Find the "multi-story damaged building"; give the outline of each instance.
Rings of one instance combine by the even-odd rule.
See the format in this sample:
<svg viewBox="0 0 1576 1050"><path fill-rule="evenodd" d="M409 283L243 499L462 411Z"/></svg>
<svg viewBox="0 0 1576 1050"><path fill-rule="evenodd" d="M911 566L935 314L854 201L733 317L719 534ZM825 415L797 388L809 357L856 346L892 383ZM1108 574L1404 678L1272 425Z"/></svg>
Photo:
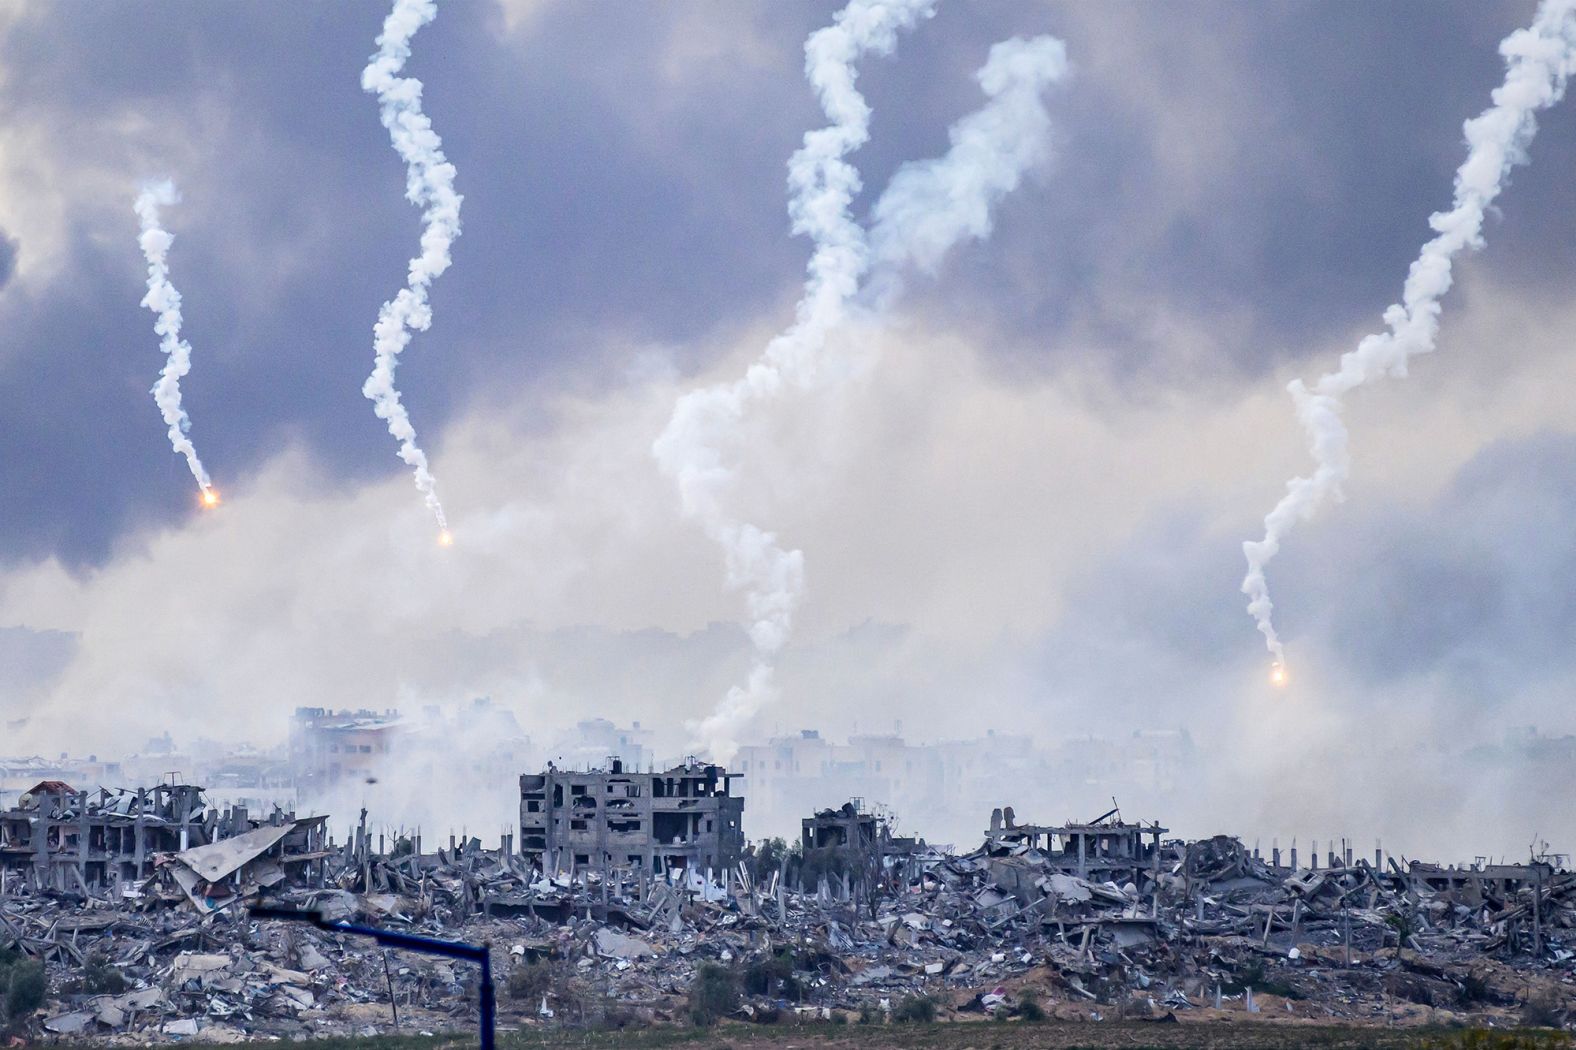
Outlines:
<svg viewBox="0 0 1576 1050"><path fill-rule="evenodd" d="M571 772L549 765L545 773L521 776L521 851L527 861L547 872L576 868L644 870L658 875L679 870L720 873L736 864L745 846L742 828L743 797L732 790L732 781L738 778L720 766L693 761L664 771L644 773L628 769L620 759L611 759L606 770Z"/></svg>
<svg viewBox="0 0 1576 1050"><path fill-rule="evenodd" d="M801 850L806 857L815 850L834 849L849 849L883 856L887 855L913 852L918 845L914 838L893 836L890 818L880 813L866 809L862 799L855 798L837 808L821 810L801 821Z"/></svg>
<svg viewBox="0 0 1576 1050"><path fill-rule="evenodd" d="M199 786L168 784L144 789L79 791L60 781L42 781L20 796L17 806L0 812L0 875L8 885L86 894L146 880L174 858L201 864L207 858L208 883L216 884L272 848L277 864L303 863L323 857L323 817L299 821L291 815L277 812L266 822L254 821L243 807L220 811L209 807ZM199 889L211 896L214 891L195 874L182 886L189 892ZM221 874L213 874L205 849L221 861L237 860ZM262 844L248 855L249 836ZM237 849L216 847L216 843L238 842Z"/></svg>
<svg viewBox="0 0 1576 1050"><path fill-rule="evenodd" d="M323 795L342 781L357 782L373 777L396 743L410 729L397 710L375 711L368 710L340 711L311 707L300 707L295 710L290 727L290 765L299 797L306 799Z"/></svg>

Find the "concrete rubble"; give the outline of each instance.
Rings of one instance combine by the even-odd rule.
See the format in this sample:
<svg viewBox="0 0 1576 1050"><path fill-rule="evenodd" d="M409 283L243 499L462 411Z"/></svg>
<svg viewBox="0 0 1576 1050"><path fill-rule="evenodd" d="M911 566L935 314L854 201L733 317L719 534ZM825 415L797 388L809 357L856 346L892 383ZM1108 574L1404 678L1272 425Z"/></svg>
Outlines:
<svg viewBox="0 0 1576 1050"><path fill-rule="evenodd" d="M32 1035L122 1044L461 1029L474 1025L476 973L446 960L386 952L363 941L299 924L252 920L243 902L261 899L391 928L492 945L499 972L500 1021L507 1026L688 1023L686 998L702 964L720 963L742 980L738 1018L761 1023L808 1018L882 1021L922 996L946 1018L994 1015L1199 1021L1231 1017L1376 1024L1576 1022L1576 874L1544 861L1457 869L1332 852L1305 865L1262 857L1228 836L1189 842L1166 838L1160 826L1124 823L1116 811L1084 824L1018 825L1011 810L996 811L980 848L959 856L872 830L847 807L806 820L806 849L774 855L754 846L725 871L534 866L511 843L487 851L473 838L427 854L413 836L378 852L363 824L343 847L326 845L313 821L279 820L157 856L145 879L71 888L14 878L0 900L0 951L18 950L47 964L51 1000L31 1022Z"/></svg>

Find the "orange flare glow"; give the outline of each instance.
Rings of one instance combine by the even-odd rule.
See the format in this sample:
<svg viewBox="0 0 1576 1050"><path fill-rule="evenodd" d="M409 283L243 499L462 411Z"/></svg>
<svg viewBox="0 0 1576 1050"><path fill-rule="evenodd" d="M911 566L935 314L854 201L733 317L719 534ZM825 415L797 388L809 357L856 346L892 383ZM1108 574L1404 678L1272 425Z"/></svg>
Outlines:
<svg viewBox="0 0 1576 1050"><path fill-rule="evenodd" d="M452 546L453 542L453 535L446 529L440 532L438 539L439 546L447 547Z"/></svg>
<svg viewBox="0 0 1576 1050"><path fill-rule="evenodd" d="M1288 677L1284 664L1277 663L1272 668L1270 676L1270 680L1272 684L1278 687L1284 686L1287 682Z"/></svg>
<svg viewBox="0 0 1576 1050"><path fill-rule="evenodd" d="M203 491L201 497L201 502L204 507L209 508L217 507L221 502L220 497L215 489L209 488Z"/></svg>

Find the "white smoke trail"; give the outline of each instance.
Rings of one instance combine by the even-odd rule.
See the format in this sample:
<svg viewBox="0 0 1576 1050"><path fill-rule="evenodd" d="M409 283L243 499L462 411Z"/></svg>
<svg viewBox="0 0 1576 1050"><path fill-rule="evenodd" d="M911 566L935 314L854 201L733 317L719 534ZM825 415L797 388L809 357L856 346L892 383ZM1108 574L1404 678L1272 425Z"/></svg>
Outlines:
<svg viewBox="0 0 1576 1050"><path fill-rule="evenodd" d="M664 471L678 481L684 511L723 547L729 585L745 590L756 657L745 685L733 687L716 711L691 727L713 756L726 761L737 747L736 736L752 716L776 696L772 660L786 642L804 593L803 554L780 547L774 534L729 515L721 501L734 472L724 464L720 445L750 404L774 397L787 383L808 390L835 373L825 355L827 334L851 318L851 305L872 262L880 262L891 275L902 265L936 266L945 250L966 234L987 235L990 203L1016 185L1024 169L1045 155L1043 138L1050 121L1038 99L1039 89L1065 72L1065 52L1052 38L998 43L979 76L990 100L982 110L963 119L951 131L952 147L946 157L901 169L875 209L874 255L847 208L860 187L857 172L842 158L868 138L869 109L854 88L853 62L864 52L889 53L896 33L932 13L934 3L865 3L856 0L807 42L807 71L833 124L808 135L790 163L791 210L795 232L810 233L816 244L794 326L773 341L741 380L685 394L653 449ZM917 215L919 208L932 208L941 215ZM895 275L884 287L896 288Z"/></svg>
<svg viewBox="0 0 1576 1050"><path fill-rule="evenodd" d="M694 391L679 399L669 423L652 447L661 469L677 482L684 514L699 521L707 534L723 548L728 585L745 590L756 660L745 686L732 688L718 710L693 728L714 756L726 760L737 747L734 736L751 715L775 696L771 660L786 642L804 589L803 552L781 549L774 534L729 515L720 500L734 473L722 461L721 444L752 402L772 398L788 382L806 389L816 381L828 333L841 322L869 262L862 228L849 216L849 205L861 186L858 173L844 158L868 140L870 109L855 85L857 61L866 54L890 54L898 32L933 14L935 0L851 0L829 26L816 31L806 41L806 72L830 124L810 132L788 163L792 232L809 235L815 244L794 325L773 340L740 380Z"/></svg>
<svg viewBox="0 0 1576 1050"><path fill-rule="evenodd" d="M1544 0L1531 26L1514 32L1499 45L1507 66L1505 81L1492 94L1492 106L1463 125L1469 153L1455 176L1453 209L1430 216L1430 226L1438 235L1425 244L1410 268L1401 300L1383 313L1387 330L1364 337L1355 349L1341 356L1339 369L1320 378L1311 391L1298 379L1288 385L1317 467L1312 474L1288 481L1286 493L1265 518L1265 538L1243 544L1249 568L1241 588L1250 599L1248 607L1275 660L1277 680L1283 673L1285 651L1275 629L1264 569L1295 522L1309 518L1328 497L1341 498L1341 486L1349 473L1348 435L1341 420L1342 396L1375 376L1405 376L1410 357L1434 351L1442 298L1452 285L1452 260L1462 249L1481 247L1484 215L1500 192L1512 167L1528 162L1527 149L1536 132L1535 112L1561 100L1576 63L1576 0Z"/></svg>
<svg viewBox="0 0 1576 1050"><path fill-rule="evenodd" d="M382 124L388 129L393 146L407 165L407 199L424 209L421 254L409 261L408 286L382 306L375 328L375 365L362 390L399 444L399 457L414 469L414 482L435 514L444 540L448 537L446 519L424 451L417 445L415 431L393 380L399 354L408 346L413 332L430 327L429 285L451 265L450 248L460 231L461 196L453 189L455 170L442 153L441 142L421 108L421 81L398 75L411 54L410 41L416 31L436 17L434 0L396 0L377 40L378 50L361 76L363 90L378 95Z"/></svg>
<svg viewBox="0 0 1576 1050"><path fill-rule="evenodd" d="M1069 75L1065 45L1055 37L1043 36L1027 40L1015 37L996 43L976 77L989 100L983 108L959 120L949 131L950 150L942 157L905 164L898 170L872 210L873 224L871 235L873 262L884 270L873 284L872 302L880 309L899 291L896 276L905 265L933 274L946 253L964 238L985 239L991 234L993 205L1017 187L1024 173L1049 157L1051 121L1043 100L1044 89Z"/></svg>
<svg viewBox="0 0 1576 1050"><path fill-rule="evenodd" d="M174 451L184 456L207 504L217 501L209 477L188 434L191 422L182 405L180 381L191 369L191 346L180 337L182 319L180 294L168 279L167 254L175 238L160 226L160 207L176 204L180 198L173 183L167 180L145 186L137 198L134 207L140 222L139 244L148 264L148 291L140 304L156 314L155 332L161 337L161 349L167 359L151 392L168 428L168 435Z"/></svg>

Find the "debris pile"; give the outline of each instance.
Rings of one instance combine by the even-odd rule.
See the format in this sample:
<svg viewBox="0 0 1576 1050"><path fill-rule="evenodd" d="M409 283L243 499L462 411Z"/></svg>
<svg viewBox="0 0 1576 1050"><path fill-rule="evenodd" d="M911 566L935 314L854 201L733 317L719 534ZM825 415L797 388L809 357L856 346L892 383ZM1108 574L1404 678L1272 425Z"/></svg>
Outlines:
<svg viewBox="0 0 1576 1050"><path fill-rule="evenodd" d="M1151 1018L1199 1021L1235 1015L1366 1024L1576 1022L1576 875L1546 861L1459 868L1330 854L1323 866L1283 865L1226 836L1190 842L1168 839L1160 826L1124 823L1116 811L1084 824L1018 825L1010 809L996 812L982 846L964 856L860 831L854 810L819 813L820 851L774 857L752 850L725 872L576 867L540 869L511 846L486 851L475 838L426 854L413 838L398 838L389 853L374 851L363 821L344 848L322 843L322 818L280 821L153 857L147 878L71 890L17 879L0 899L0 951L19 951L47 964L52 998L32 1022L42 1032L77 1039L206 1040L467 1028L474 1023L476 974L460 963L384 950L332 931L251 917L243 902L262 899L344 920L491 945L498 964L501 1023L517 1026L687 1023L698 1016L691 989L713 978L730 987L725 1013L745 1020L941 1018L986 1014L1087 1020ZM826 846L833 816L854 831Z"/></svg>

